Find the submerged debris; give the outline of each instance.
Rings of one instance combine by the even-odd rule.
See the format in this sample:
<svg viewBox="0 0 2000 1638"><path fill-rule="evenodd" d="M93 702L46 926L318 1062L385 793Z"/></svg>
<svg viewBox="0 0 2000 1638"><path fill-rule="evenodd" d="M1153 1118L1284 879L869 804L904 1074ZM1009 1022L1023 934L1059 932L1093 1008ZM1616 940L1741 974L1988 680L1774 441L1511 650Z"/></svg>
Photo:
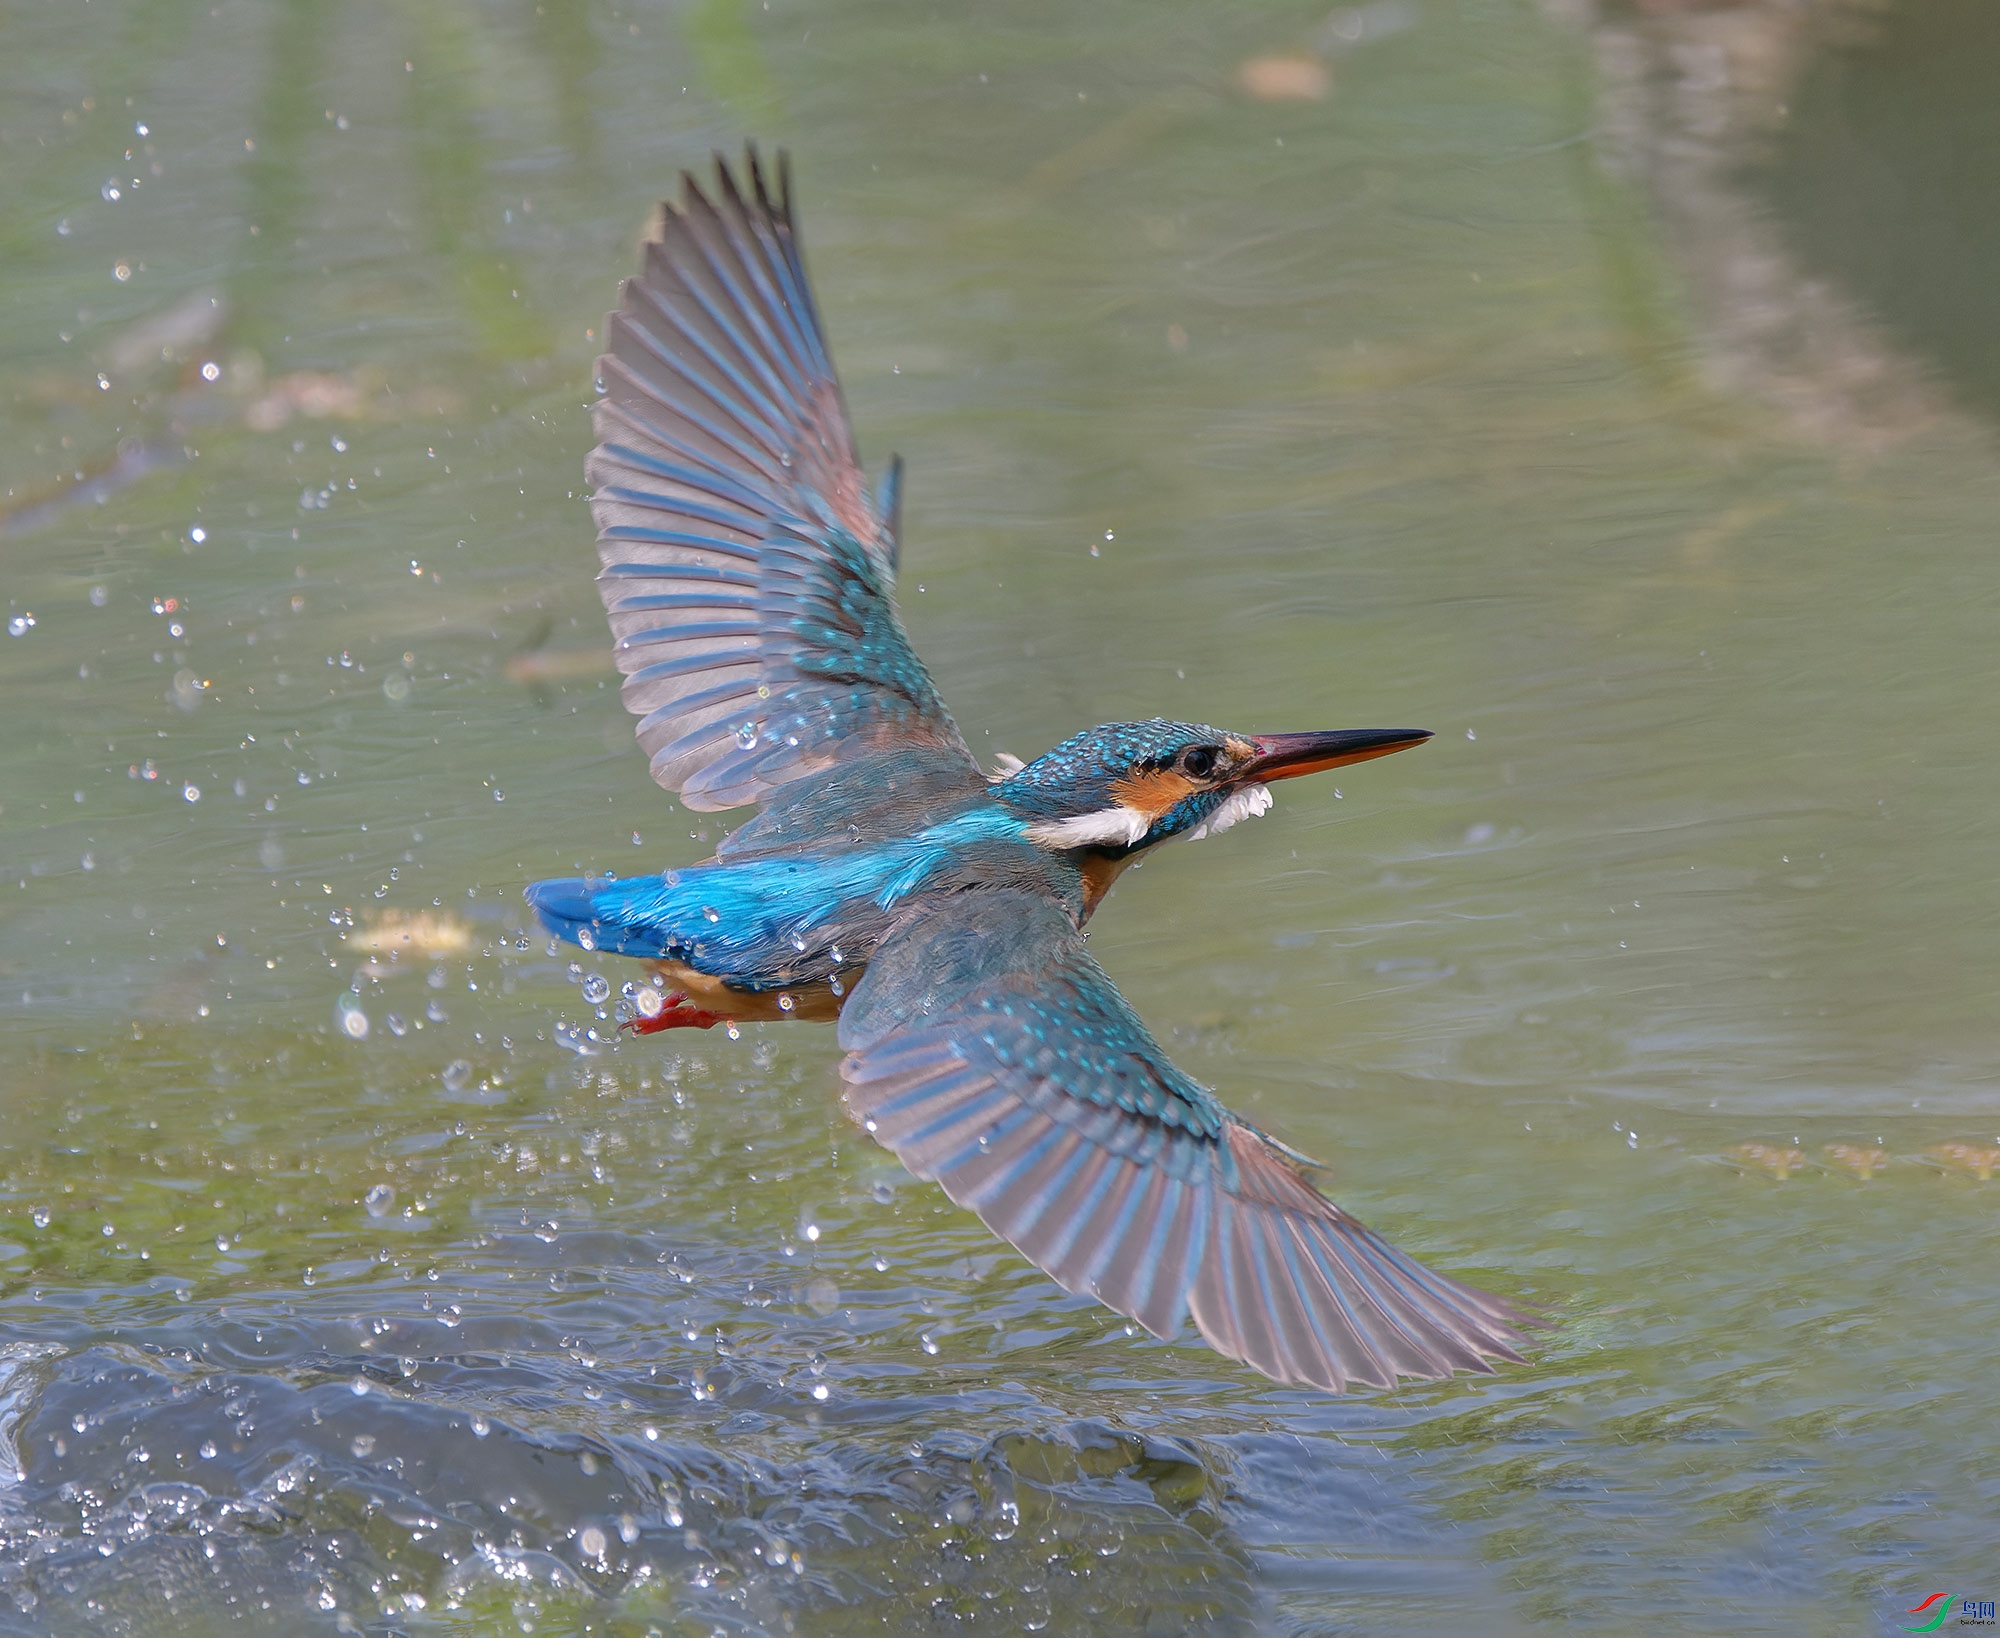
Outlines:
<svg viewBox="0 0 2000 1638"><path fill-rule="evenodd" d="M370 919L367 926L352 937L351 946L373 954L410 953L435 958L459 953L470 948L474 942L471 928L447 912L385 910Z"/></svg>
<svg viewBox="0 0 2000 1638"><path fill-rule="evenodd" d="M1722 1159L1743 1171L1760 1173L1779 1181L1788 1180L1793 1172L1805 1169L1808 1163L1803 1151L1795 1147L1784 1147L1755 1143L1747 1143L1730 1147L1722 1152Z"/></svg>

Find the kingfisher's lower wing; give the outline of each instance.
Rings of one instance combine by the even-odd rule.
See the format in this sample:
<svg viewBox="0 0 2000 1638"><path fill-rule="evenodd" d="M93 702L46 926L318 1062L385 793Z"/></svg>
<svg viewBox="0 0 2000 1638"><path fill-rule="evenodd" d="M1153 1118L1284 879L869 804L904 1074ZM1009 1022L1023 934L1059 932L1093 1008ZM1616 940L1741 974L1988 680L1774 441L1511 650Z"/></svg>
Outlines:
<svg viewBox="0 0 2000 1638"><path fill-rule="evenodd" d="M627 281L608 324L594 424L600 441L586 463L603 567L600 579L630 708L654 778L694 808L716 810L762 800L777 787L859 756L923 748L977 776L977 767L904 632L894 604L897 466L872 498L859 468L841 394L799 252L783 166L774 192L753 150L739 178L719 159L713 200L688 176L679 205L662 204L638 277Z"/></svg>
<svg viewBox="0 0 2000 1638"><path fill-rule="evenodd" d="M1350 1384L1392 1386L1398 1377L1435 1378L1520 1359L1522 1314L1501 1300L1426 1269L1365 1228L1306 1181L1299 1156L1241 1121L1174 1066L1086 949L1063 909L1039 895L1000 889L923 900L880 944L840 1018L847 1105L917 1176L933 1180L1069 1290L1090 1295L1166 1338L1189 1316L1212 1347L1276 1379L1338 1391Z"/></svg>

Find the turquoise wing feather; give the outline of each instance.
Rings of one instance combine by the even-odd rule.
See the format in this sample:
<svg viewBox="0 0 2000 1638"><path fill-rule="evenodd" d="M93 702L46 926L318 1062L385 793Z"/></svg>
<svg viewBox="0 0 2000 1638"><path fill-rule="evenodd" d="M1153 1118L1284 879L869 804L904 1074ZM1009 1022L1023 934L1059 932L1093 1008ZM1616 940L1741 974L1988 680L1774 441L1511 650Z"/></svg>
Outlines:
<svg viewBox="0 0 2000 1638"><path fill-rule="evenodd" d="M980 772L905 634L894 604L898 469L871 498L862 478L840 391L801 259L782 165L774 191L753 150L739 178L719 160L713 199L689 176L679 205L663 205L639 275L624 285L619 309L609 317L595 425L600 441L586 463L603 567L600 583L625 681L623 692L656 780L698 810L750 804L801 778L891 750L921 752L970 789Z"/></svg>
<svg viewBox="0 0 2000 1638"><path fill-rule="evenodd" d="M1311 1186L1304 1158L1251 1127L1174 1066L1086 949L1062 907L1031 892L974 891L920 900L886 933L840 1019L848 1107L915 1175L933 1180L1069 1290L1089 1294L1166 1338L1189 1316L1212 1347L1277 1379L1331 1390L1491 1369L1491 1359L1518 1361L1523 1316L1501 1300L1433 1272L1391 1247Z"/></svg>

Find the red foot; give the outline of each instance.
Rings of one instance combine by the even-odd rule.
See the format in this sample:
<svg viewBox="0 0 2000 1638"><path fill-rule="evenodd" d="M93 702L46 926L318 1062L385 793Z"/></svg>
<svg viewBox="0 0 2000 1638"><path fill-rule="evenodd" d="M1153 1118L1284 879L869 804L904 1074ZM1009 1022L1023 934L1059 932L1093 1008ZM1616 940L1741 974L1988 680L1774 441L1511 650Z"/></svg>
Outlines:
<svg viewBox="0 0 2000 1638"><path fill-rule="evenodd" d="M639 1016L624 1022L619 1027L636 1035L645 1035L679 1027L710 1028L724 1020L723 1016L692 1006L684 992L673 992L665 995L663 1009L654 1016Z"/></svg>

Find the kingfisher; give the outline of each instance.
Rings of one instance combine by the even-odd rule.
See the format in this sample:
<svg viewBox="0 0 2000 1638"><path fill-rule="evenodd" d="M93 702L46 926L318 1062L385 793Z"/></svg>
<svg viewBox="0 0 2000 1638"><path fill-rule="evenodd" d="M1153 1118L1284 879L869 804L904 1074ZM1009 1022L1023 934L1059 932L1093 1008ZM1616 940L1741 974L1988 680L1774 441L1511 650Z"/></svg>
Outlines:
<svg viewBox="0 0 2000 1638"><path fill-rule="evenodd" d="M587 477L622 693L655 781L697 812L756 807L705 862L636 877L541 880L525 893L543 925L577 947L649 963L628 1028L639 1034L753 1021L838 1021L844 1106L870 1135L1061 1284L1170 1339L1189 1321L1214 1349L1278 1381L1338 1392L1520 1362L1526 1312L1407 1258L1320 1192L1317 1162L1237 1115L1172 1061L1085 946L1085 927L1122 871L1170 840L1208 837L1269 809L1276 783L1412 748L1431 736L1409 728L1249 734L1166 718L1099 725L1031 761L981 768L907 638L893 598L901 545L901 460L866 481L800 250L785 156L768 168L753 146L739 167L718 156L712 188L683 173L679 202L662 204L606 328Z"/></svg>

